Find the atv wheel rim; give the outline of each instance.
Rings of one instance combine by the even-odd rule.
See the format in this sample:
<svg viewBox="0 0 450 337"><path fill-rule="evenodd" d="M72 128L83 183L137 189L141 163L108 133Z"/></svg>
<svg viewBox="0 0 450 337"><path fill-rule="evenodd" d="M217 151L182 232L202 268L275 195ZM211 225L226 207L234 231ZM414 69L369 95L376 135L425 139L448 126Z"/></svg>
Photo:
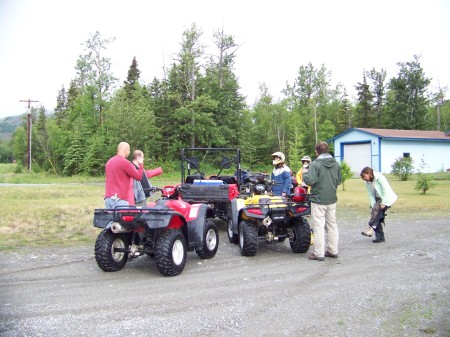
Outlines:
<svg viewBox="0 0 450 337"><path fill-rule="evenodd" d="M184 249L183 244L180 240L176 240L174 243L172 250L172 256L174 264L179 265L182 263L184 256Z"/></svg>
<svg viewBox="0 0 450 337"><path fill-rule="evenodd" d="M113 243L111 249L111 254L112 258L115 262L119 262L123 259L124 253L122 252L116 252L115 249L118 248L125 248L125 246L124 242L120 239L116 239Z"/></svg>
<svg viewBox="0 0 450 337"><path fill-rule="evenodd" d="M210 229L207 233L206 238L206 245L209 251L213 251L217 244L217 238L216 233L214 230Z"/></svg>
<svg viewBox="0 0 450 337"><path fill-rule="evenodd" d="M239 242L241 249L244 247L244 237L243 232L244 231L240 230L239 235Z"/></svg>
<svg viewBox="0 0 450 337"><path fill-rule="evenodd" d="M234 232L233 234L232 224L232 220L229 220L228 222L227 231L228 229L228 234L229 238L233 237Z"/></svg>

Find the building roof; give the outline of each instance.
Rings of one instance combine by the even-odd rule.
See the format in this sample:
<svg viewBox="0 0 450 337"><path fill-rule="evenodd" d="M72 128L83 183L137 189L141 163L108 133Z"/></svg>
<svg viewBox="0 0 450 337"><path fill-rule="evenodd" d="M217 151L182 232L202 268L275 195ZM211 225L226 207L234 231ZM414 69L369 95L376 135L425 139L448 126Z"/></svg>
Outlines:
<svg viewBox="0 0 450 337"><path fill-rule="evenodd" d="M412 130L383 129L365 128L356 128L354 129L359 130L377 135L381 137L392 138L429 139L441 139L450 140L450 136L445 133L446 132L436 131Z"/></svg>
<svg viewBox="0 0 450 337"><path fill-rule="evenodd" d="M385 129L365 128L352 128L326 141L332 141L350 132L355 131L359 131L377 136L381 138L390 139L407 139L414 140L412 139L450 141L450 133L446 132L438 131L412 130Z"/></svg>

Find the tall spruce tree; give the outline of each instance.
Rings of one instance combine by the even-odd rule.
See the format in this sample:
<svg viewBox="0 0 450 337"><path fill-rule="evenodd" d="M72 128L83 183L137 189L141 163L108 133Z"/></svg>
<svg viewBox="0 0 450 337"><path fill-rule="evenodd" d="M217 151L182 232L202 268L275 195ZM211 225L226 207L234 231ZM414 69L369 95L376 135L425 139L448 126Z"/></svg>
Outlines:
<svg viewBox="0 0 450 337"><path fill-rule="evenodd" d="M128 72L126 80L124 81L125 89L125 90L129 96L130 95L132 90L135 90L135 85L139 84L140 73L141 73L139 69L138 68L136 57L133 57L133 59L129 69Z"/></svg>
<svg viewBox="0 0 450 337"><path fill-rule="evenodd" d="M374 99L373 103L373 107L375 114L376 118L376 122L373 126L380 128L382 127L382 117L384 109L386 97L385 96L385 92L386 88L385 84L386 76L386 70L382 69L380 71L376 71L373 67L371 70L367 72L367 76L372 82L371 86L373 99Z"/></svg>
<svg viewBox="0 0 450 337"><path fill-rule="evenodd" d="M398 129L417 130L426 129L427 123L425 118L429 101L427 90L431 80L426 77L419 61L420 57L415 55L412 61L397 63L400 68L398 75L390 80L387 88L391 91L387 97L387 102L386 106L388 115L387 124L388 128Z"/></svg>
<svg viewBox="0 0 450 337"><path fill-rule="evenodd" d="M367 82L366 73L367 72L363 71L363 81L358 83L355 87L358 96L356 110L357 119L356 117L358 127L368 128L373 126L373 105L372 101L373 99L373 95Z"/></svg>

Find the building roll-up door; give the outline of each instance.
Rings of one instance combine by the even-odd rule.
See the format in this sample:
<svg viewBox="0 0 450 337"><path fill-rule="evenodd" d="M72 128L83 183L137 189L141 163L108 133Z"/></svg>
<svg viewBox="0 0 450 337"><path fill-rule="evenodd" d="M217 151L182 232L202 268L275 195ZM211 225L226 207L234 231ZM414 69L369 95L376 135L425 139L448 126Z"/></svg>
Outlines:
<svg viewBox="0 0 450 337"><path fill-rule="evenodd" d="M358 143L354 144L345 144L343 147L343 159L350 167L352 171L355 175L359 175L362 169L367 166L371 167L371 143Z"/></svg>

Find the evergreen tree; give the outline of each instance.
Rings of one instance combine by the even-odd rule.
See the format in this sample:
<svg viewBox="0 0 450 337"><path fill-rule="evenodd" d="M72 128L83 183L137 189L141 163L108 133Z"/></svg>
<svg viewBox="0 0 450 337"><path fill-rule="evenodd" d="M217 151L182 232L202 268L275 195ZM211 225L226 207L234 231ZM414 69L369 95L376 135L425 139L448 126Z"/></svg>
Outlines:
<svg viewBox="0 0 450 337"><path fill-rule="evenodd" d="M382 117L384 109L385 101L385 88L386 72L383 68L378 72L374 68L367 73L367 77L372 81L372 95L374 100L373 104L373 108L376 116L376 124L372 125L375 127L380 128L382 127Z"/></svg>
<svg viewBox="0 0 450 337"><path fill-rule="evenodd" d="M64 166L63 173L69 176L82 173L83 171L83 164L85 153L84 138L81 132L74 130L70 137L70 145L67 149L64 159Z"/></svg>
<svg viewBox="0 0 450 337"><path fill-rule="evenodd" d="M182 35L181 49L174 59L175 63L173 65L169 75L170 90L175 100L178 100L178 104L183 108L188 101L194 101L197 96L198 79L201 75L199 61L200 57L203 56L204 48L200 43L200 39L203 33L193 22L190 28L184 31ZM196 144L195 134L191 134L190 142L190 146L195 148ZM192 114L189 122L193 128L196 122L194 113Z"/></svg>
<svg viewBox="0 0 450 337"><path fill-rule="evenodd" d="M133 57L132 63L128 71L127 79L124 82L125 86L125 90L129 96L130 92L135 89L135 85L139 84L140 73L141 73L139 69L138 70L138 65L136 59L136 57Z"/></svg>
<svg viewBox="0 0 450 337"><path fill-rule="evenodd" d="M387 114L388 112L387 127L394 129L398 129L417 130L426 129L426 122L425 118L429 101L427 94L427 90L431 80L426 77L422 68L419 62L420 56L414 56L413 61L402 63L398 63L400 69L397 77L390 80L388 87L391 92L387 97Z"/></svg>
<svg viewBox="0 0 450 337"><path fill-rule="evenodd" d="M373 126L373 107L372 105L373 95L367 82L366 76L366 72L364 70L363 75L363 83L358 83L355 87L358 93L358 100L356 108L357 120L357 126L359 127L368 128Z"/></svg>
<svg viewBox="0 0 450 337"><path fill-rule="evenodd" d="M235 147L238 143L238 136L242 131L242 125L240 121L242 117L241 113L245 106L244 98L239 92L240 88L234 70L234 62L237 45L234 41L234 37L225 35L223 30L214 32L213 39L218 51L218 55L212 55L208 63L205 68L205 76L199 78L199 91L202 95L206 95L217 102L217 109L213 112L216 124L228 146Z"/></svg>
<svg viewBox="0 0 450 337"><path fill-rule="evenodd" d="M114 38L107 39L103 39L98 31L85 42L85 54L79 57L76 68L77 72L79 86L85 94L86 90L91 95L94 102L94 109L93 113L97 122L96 127L101 127L104 119L103 112L106 108L106 104L110 97L112 88L117 80L110 71L111 65L110 58L103 56L103 52L110 43L114 41Z"/></svg>
<svg viewBox="0 0 450 337"><path fill-rule="evenodd" d="M56 121L58 125L62 125L63 121L67 120L66 119L67 103L68 100L66 91L63 84L61 89L58 93L57 99L57 103L55 109L54 109Z"/></svg>
<svg viewBox="0 0 450 337"><path fill-rule="evenodd" d="M301 130L301 125L295 125L293 134L291 138L292 139L289 143L289 166L294 174L302 167L301 158L304 156L305 150L303 146L303 134Z"/></svg>
<svg viewBox="0 0 450 337"><path fill-rule="evenodd" d="M349 102L348 97L347 91L344 89L344 91L340 106L336 116L337 120L336 125L336 133L338 134L343 132L352 127L352 109Z"/></svg>
<svg viewBox="0 0 450 337"><path fill-rule="evenodd" d="M104 168L107 161L110 157L107 150L107 145L104 136L101 134L97 134L89 139L86 153L83 159L82 168L83 172L89 175L94 176L99 176L104 174Z"/></svg>

